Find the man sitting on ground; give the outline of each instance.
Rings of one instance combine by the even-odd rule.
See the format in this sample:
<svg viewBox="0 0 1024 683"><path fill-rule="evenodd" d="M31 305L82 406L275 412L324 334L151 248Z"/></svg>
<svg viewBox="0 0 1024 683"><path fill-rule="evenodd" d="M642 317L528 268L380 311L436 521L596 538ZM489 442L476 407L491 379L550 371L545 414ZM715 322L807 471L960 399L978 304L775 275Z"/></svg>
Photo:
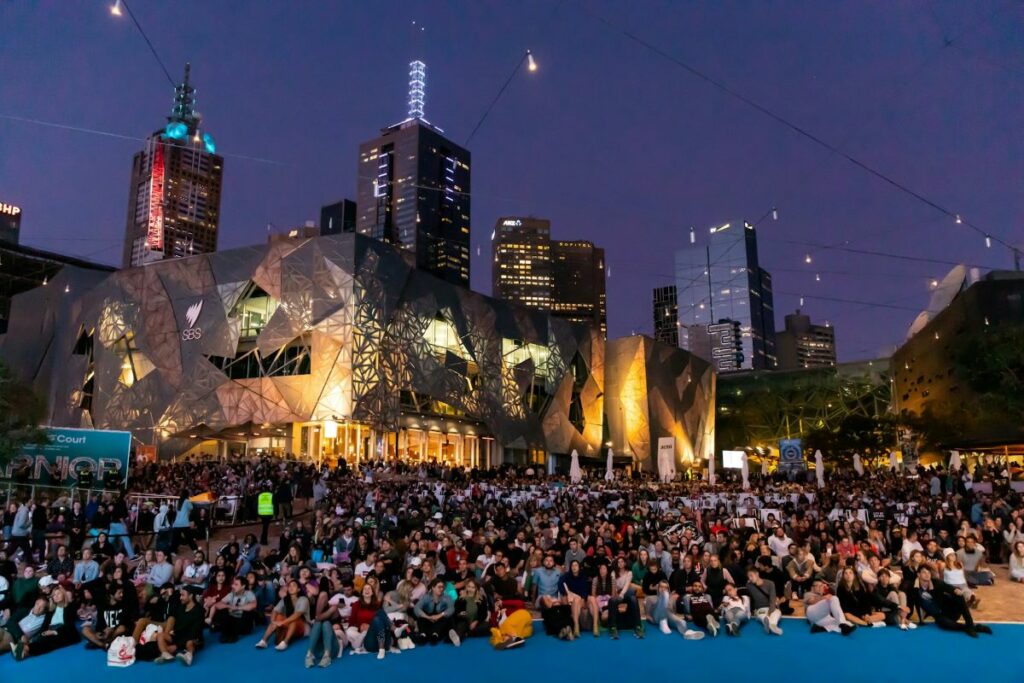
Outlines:
<svg viewBox="0 0 1024 683"><path fill-rule="evenodd" d="M828 585L823 581L817 580L812 583L811 590L804 594L805 616L812 625L811 633L823 632L840 633L845 636L853 632L857 628L846 619L838 597L829 594Z"/></svg>
<svg viewBox="0 0 1024 683"><path fill-rule="evenodd" d="M172 661L176 657L187 666L191 666L195 652L202 643L203 620L204 610L197 604L194 593L187 587L182 587L179 591L179 603L175 608L171 617L157 636L157 643L161 654L156 660L157 665Z"/></svg>

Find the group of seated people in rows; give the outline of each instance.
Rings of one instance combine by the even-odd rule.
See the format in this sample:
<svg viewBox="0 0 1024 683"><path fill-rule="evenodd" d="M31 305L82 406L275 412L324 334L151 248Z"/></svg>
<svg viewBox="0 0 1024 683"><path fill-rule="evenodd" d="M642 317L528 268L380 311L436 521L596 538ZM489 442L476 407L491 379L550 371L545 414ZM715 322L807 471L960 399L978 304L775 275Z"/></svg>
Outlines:
<svg viewBox="0 0 1024 683"><path fill-rule="evenodd" d="M307 639L305 666L327 666L345 651L385 655L429 644L459 645L467 638L488 637L497 649L517 648L532 634L532 617L540 616L547 634L569 641L587 632L616 639L623 630L643 639L646 624L693 641L722 633L737 638L748 622L757 622L767 635L782 636L781 617L801 609L813 630L850 635L859 625L910 630L925 622L973 636L992 631L972 618L980 587L993 582L979 528L996 518L1001 528L1020 530L1024 510L1019 499L991 501L951 492L929 500L914 479L865 480L853 485L853 493L833 488L794 497L770 528L734 524L731 510L675 509L655 503L678 494L678 486L625 483L597 492L555 481L536 487L512 471L482 483L396 477L373 482L351 473L325 472L320 482L328 492L305 521L287 521L274 548L251 535L221 543L212 558L184 543L131 558L101 533L73 558L66 543L52 544L43 567L19 553L0 552L0 650L19 660L85 641L85 647L109 649L120 636L132 639L136 660L190 664L213 631L224 644L258 632L256 647L284 650L300 639ZM829 519L822 512L846 503L852 494L872 511L867 520ZM1007 548L1011 577L1024 560L1024 537ZM896 519L896 499L919 499L909 518Z"/></svg>

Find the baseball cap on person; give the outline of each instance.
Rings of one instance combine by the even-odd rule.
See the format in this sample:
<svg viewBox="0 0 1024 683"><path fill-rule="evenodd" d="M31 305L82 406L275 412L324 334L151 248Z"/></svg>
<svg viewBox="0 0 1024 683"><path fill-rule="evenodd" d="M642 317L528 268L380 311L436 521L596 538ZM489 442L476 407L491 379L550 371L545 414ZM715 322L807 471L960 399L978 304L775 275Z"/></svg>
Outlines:
<svg viewBox="0 0 1024 683"><path fill-rule="evenodd" d="M46 588L53 585L57 583L56 579L53 577L48 575L43 577L39 580L38 584L40 588Z"/></svg>

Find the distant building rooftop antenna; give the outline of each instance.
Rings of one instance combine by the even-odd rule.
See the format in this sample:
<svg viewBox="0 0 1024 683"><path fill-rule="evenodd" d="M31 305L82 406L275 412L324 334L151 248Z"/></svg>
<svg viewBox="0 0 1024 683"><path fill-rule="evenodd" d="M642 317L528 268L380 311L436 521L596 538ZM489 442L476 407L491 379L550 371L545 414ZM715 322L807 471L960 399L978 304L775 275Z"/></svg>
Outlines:
<svg viewBox="0 0 1024 683"><path fill-rule="evenodd" d="M408 115L410 119L424 119L425 99L426 64L418 59L410 63L409 80L409 101L408 99L409 110Z"/></svg>

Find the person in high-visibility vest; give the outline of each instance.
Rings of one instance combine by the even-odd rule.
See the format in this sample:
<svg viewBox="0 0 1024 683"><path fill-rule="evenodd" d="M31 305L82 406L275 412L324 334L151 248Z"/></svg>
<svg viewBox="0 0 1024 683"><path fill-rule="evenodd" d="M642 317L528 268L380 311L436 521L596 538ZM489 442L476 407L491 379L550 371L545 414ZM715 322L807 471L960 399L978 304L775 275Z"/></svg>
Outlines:
<svg viewBox="0 0 1024 683"><path fill-rule="evenodd" d="M268 543L268 535L269 527L274 515L274 510L273 493L269 490L264 490L258 494L257 503L257 513L261 520L262 524L262 529L260 543L265 547ZM267 489L271 488L267 485Z"/></svg>

